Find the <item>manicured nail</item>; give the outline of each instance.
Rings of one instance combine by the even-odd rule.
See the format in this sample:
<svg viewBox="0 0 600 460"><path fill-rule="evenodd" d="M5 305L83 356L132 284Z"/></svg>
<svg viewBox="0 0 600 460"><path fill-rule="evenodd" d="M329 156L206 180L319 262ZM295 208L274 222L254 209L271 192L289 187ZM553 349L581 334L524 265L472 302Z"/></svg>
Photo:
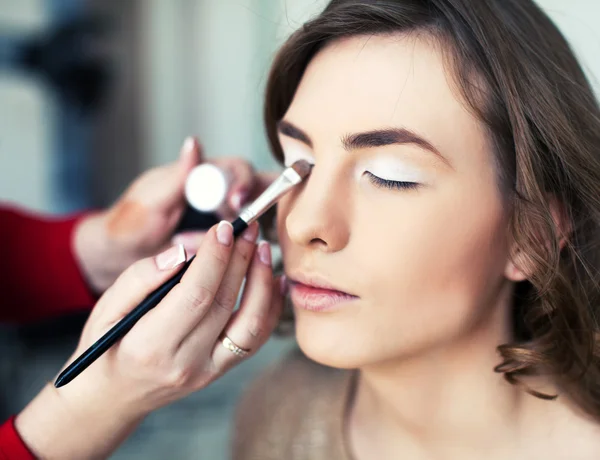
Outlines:
<svg viewBox="0 0 600 460"><path fill-rule="evenodd" d="M287 294L289 286L287 277L286 275L282 275L280 279L280 291L281 295L285 297Z"/></svg>
<svg viewBox="0 0 600 460"><path fill-rule="evenodd" d="M192 137L187 137L185 140L181 149L180 158L182 158L189 154L193 151L195 144L194 138Z"/></svg>
<svg viewBox="0 0 600 460"><path fill-rule="evenodd" d="M225 246L230 246L233 241L233 228L230 222L226 221L221 221L218 225L216 230L218 242Z"/></svg>
<svg viewBox="0 0 600 460"><path fill-rule="evenodd" d="M155 262L159 270L164 271L171 270L178 266L186 261L186 254L183 244L178 245L174 246L159 254L155 258Z"/></svg>
<svg viewBox="0 0 600 460"><path fill-rule="evenodd" d="M184 143L183 148L184 151L188 152L194 149L195 143L195 141L193 137L187 137Z"/></svg>
<svg viewBox="0 0 600 460"><path fill-rule="evenodd" d="M187 256L189 257L191 255L196 254L199 247L204 236L204 234L192 233L187 234L181 234L177 235L172 238L171 243L175 244L179 244L183 245Z"/></svg>
<svg viewBox="0 0 600 460"><path fill-rule="evenodd" d="M261 241L258 246L258 253L260 261L265 265L270 266L271 266L271 255L270 244L266 241Z"/></svg>
<svg viewBox="0 0 600 460"><path fill-rule="evenodd" d="M258 225L254 224L252 224L243 232L242 236L246 241L254 243L258 237L259 231Z"/></svg>
<svg viewBox="0 0 600 460"><path fill-rule="evenodd" d="M230 203L234 211L240 211L248 196L248 192L246 191L240 191L235 193L234 193L230 200Z"/></svg>

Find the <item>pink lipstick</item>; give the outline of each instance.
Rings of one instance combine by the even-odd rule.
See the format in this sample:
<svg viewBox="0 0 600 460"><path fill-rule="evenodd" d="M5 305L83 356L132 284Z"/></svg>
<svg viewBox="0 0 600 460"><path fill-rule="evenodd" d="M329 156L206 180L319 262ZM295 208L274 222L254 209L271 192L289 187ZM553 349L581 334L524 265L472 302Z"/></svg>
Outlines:
<svg viewBox="0 0 600 460"><path fill-rule="evenodd" d="M338 290L328 284L314 280L303 279L302 282L295 279L289 278L290 288L290 294L293 304L298 308L314 312L324 312L336 310L348 303L358 299L357 296Z"/></svg>

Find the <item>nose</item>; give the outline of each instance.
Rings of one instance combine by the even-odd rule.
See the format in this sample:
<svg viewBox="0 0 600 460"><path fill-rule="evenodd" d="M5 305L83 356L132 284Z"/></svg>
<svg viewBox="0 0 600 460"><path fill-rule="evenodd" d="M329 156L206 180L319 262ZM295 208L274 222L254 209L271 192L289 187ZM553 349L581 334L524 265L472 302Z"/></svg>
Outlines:
<svg viewBox="0 0 600 460"><path fill-rule="evenodd" d="M347 246L350 236L349 222L350 216L350 194L345 181L341 178L337 178L333 172L328 173L325 169L315 167L306 183L291 198L288 215L285 219L285 228L290 240L297 245L308 246L327 252L336 252Z"/></svg>

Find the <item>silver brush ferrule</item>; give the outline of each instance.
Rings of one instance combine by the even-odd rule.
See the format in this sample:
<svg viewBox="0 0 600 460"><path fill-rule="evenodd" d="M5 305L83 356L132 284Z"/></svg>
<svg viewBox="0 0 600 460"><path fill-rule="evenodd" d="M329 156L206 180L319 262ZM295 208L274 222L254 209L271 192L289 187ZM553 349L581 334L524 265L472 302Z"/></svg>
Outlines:
<svg viewBox="0 0 600 460"><path fill-rule="evenodd" d="M275 203L280 197L302 181L302 177L291 167L287 167L282 173L263 193L246 208L242 210L239 216L242 219L249 225L255 221Z"/></svg>

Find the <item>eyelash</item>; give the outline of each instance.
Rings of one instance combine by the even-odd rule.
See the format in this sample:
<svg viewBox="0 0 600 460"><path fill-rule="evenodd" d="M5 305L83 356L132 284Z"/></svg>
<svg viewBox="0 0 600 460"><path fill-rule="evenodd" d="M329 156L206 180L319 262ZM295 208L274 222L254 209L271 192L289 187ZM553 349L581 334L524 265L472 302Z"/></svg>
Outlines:
<svg viewBox="0 0 600 460"><path fill-rule="evenodd" d="M412 182L394 181L383 179L375 175L368 171L365 171L371 182L378 187L383 188L394 190L409 190L416 189L421 185L418 183Z"/></svg>

